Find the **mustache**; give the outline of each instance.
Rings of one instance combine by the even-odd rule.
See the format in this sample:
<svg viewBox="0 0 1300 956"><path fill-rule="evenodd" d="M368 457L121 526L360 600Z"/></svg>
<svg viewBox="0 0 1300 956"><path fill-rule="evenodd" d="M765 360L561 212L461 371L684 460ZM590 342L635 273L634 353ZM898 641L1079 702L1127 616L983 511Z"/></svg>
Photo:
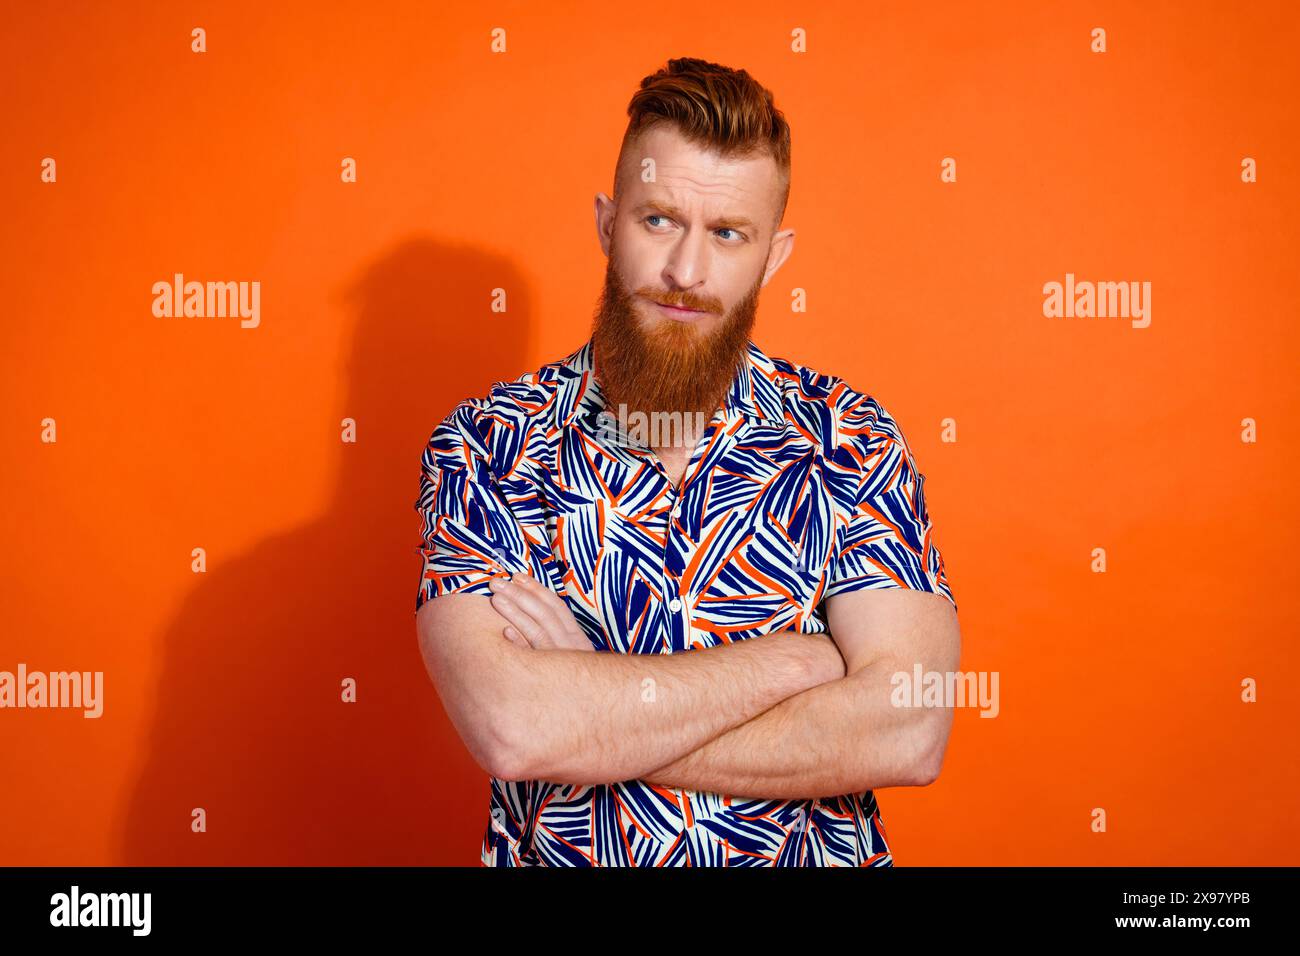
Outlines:
<svg viewBox="0 0 1300 956"><path fill-rule="evenodd" d="M636 294L662 305L673 306L716 314L722 312L722 303L715 298L702 298L684 293L666 293L647 288L641 288Z"/></svg>

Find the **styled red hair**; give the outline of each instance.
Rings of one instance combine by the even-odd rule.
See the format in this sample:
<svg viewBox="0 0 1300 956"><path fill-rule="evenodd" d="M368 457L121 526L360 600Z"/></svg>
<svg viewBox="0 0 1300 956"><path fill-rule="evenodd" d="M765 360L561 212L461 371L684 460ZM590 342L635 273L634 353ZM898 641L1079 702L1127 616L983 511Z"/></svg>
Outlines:
<svg viewBox="0 0 1300 956"><path fill-rule="evenodd" d="M764 153L772 156L780 173L781 195L775 226L781 223L789 196L791 143L790 128L781 111L774 104L773 94L742 69L737 70L696 58L670 58L665 67L642 79L628 106L629 122L622 141L615 177L615 198L619 195L625 152L641 132L663 123L673 124L682 136L699 147L713 149L726 158L743 158Z"/></svg>

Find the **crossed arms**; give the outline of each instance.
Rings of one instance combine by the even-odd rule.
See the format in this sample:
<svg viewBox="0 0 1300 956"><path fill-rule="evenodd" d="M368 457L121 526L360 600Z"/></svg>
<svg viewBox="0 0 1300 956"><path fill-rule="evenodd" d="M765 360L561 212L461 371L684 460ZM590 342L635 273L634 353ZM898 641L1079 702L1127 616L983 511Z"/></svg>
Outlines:
<svg viewBox="0 0 1300 956"><path fill-rule="evenodd" d="M893 706L890 678L898 672L955 670L961 644L955 611L943 595L904 588L849 591L824 602L830 635L784 632L679 654L637 655L593 652L557 594L523 574L507 585L494 585L494 596L449 594L424 602L415 618L424 663L452 722L476 761L491 775L506 780L534 779L587 785L637 779L662 786L771 799L823 797L891 786L925 786L938 776L952 721L950 708Z"/></svg>

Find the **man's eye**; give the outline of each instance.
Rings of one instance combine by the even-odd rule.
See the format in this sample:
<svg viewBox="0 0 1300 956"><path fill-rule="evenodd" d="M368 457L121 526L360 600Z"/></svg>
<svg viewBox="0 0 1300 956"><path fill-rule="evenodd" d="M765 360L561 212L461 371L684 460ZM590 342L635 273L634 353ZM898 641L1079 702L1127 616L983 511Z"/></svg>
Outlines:
<svg viewBox="0 0 1300 956"><path fill-rule="evenodd" d="M720 234L723 233L731 233L730 242L743 241L744 237L736 229L729 227L724 227L716 231ZM658 224L653 220L665 220L667 223L667 217L661 214L650 214L642 218L643 222L655 228ZM729 238L727 236L723 236L724 240Z"/></svg>

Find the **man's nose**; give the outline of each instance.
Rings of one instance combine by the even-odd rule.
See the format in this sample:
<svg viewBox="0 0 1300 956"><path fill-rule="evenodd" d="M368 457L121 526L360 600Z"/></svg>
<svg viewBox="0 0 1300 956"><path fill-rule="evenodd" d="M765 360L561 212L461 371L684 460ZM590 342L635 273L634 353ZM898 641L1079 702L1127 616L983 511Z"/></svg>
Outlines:
<svg viewBox="0 0 1300 956"><path fill-rule="evenodd" d="M710 255L707 231L697 228L691 228L682 232L680 237L671 250L665 269L665 275L678 288L688 291L699 285L707 278Z"/></svg>

